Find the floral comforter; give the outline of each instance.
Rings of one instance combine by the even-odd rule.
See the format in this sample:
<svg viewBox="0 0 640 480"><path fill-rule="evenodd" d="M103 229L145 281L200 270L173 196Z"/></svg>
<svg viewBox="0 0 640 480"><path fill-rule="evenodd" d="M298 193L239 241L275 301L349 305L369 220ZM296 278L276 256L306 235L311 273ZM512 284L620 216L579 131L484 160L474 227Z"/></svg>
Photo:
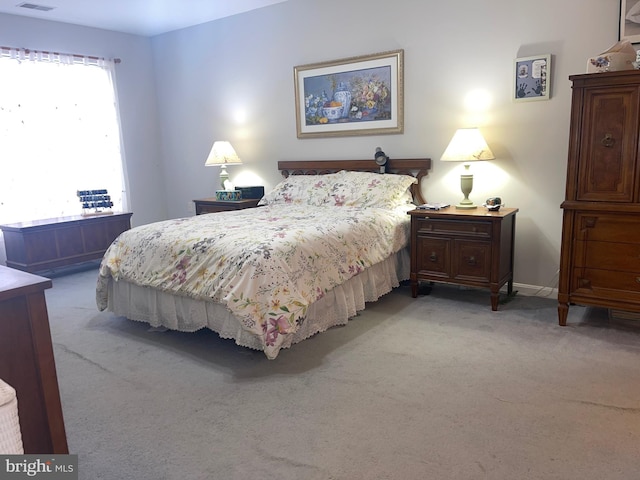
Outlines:
<svg viewBox="0 0 640 480"><path fill-rule="evenodd" d="M107 308L109 277L200 300L208 300L224 304L245 328L260 338L267 358L276 357L286 335L294 333L304 321L308 306L329 291L370 266L382 261L408 244L409 230L408 206L394 210L355 207L274 205L244 210L203 215L160 222L137 227L121 234L105 253L100 267L96 293L97 306L101 311Z"/></svg>

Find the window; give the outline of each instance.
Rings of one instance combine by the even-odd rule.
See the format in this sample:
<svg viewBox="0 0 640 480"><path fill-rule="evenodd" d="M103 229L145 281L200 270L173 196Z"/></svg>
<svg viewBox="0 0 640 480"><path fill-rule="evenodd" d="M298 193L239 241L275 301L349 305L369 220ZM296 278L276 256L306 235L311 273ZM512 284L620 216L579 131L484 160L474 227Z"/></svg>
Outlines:
<svg viewBox="0 0 640 480"><path fill-rule="evenodd" d="M119 123L113 77L114 61L67 55L0 48L0 224L80 214L82 210L77 194L78 190L107 189L114 204L113 210L127 210Z"/></svg>

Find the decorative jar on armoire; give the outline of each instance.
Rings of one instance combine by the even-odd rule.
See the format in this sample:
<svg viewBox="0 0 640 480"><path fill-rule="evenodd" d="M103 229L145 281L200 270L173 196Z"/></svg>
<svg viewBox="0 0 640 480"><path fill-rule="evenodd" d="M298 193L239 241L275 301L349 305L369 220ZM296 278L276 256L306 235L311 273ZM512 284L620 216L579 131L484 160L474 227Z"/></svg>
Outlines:
<svg viewBox="0 0 640 480"><path fill-rule="evenodd" d="M561 204L563 219L558 298L559 325L566 325L570 305L575 304L640 312L640 71L636 70L621 71L569 76L572 83L572 99L566 191L565 201Z"/></svg>

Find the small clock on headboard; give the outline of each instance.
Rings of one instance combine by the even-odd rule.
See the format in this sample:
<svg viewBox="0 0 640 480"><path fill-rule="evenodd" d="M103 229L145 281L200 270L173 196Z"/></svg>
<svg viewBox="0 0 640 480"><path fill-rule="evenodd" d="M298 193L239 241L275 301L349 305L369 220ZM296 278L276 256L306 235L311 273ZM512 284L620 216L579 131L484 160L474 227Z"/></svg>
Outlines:
<svg viewBox="0 0 640 480"><path fill-rule="evenodd" d="M376 163L380 166L380 173L383 174L386 172L386 165L389 159L389 157L384 153L380 147L377 147L375 152L374 159Z"/></svg>

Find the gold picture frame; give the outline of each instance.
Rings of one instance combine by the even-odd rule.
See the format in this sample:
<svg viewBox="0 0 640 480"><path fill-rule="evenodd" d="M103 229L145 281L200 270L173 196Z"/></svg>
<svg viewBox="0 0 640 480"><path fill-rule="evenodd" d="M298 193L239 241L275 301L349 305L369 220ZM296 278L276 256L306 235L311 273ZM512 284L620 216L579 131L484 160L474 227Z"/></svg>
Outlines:
<svg viewBox="0 0 640 480"><path fill-rule="evenodd" d="M370 55L346 58L325 62L303 65L294 67L295 102L297 138L307 138L362 135L399 134L404 132L403 106L404 100L403 76L404 50L395 50Z"/></svg>

